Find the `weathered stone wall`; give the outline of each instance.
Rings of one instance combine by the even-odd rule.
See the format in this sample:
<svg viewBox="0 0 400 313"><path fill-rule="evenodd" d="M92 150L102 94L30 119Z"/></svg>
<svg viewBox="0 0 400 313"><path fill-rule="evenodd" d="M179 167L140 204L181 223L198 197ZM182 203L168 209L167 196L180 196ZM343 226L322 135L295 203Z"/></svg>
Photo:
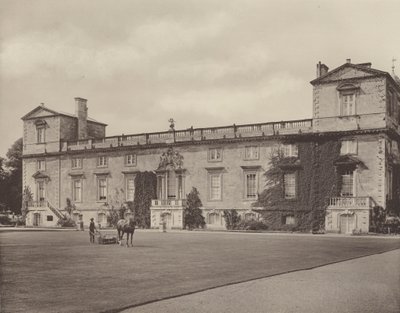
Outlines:
<svg viewBox="0 0 400 313"><path fill-rule="evenodd" d="M106 136L106 126L101 124L96 123L89 121L88 121L87 125L88 133L88 137L91 138L102 138Z"/></svg>
<svg viewBox="0 0 400 313"><path fill-rule="evenodd" d="M314 86L313 93L313 127L314 131L338 131L342 130L382 128L386 126L386 78L376 77L374 78L364 79L357 82L360 88L357 92L356 101L356 116L340 116L340 98L337 88L340 82L336 82L326 83Z"/></svg>
<svg viewBox="0 0 400 313"><path fill-rule="evenodd" d="M41 117L40 120L46 121L45 139L45 143L37 143L37 134L36 127L35 123L36 119L31 119L24 121L24 126L23 141L24 147L23 154L34 154L48 152L55 152L59 151L60 147L60 116L51 116L49 117Z"/></svg>
<svg viewBox="0 0 400 313"><path fill-rule="evenodd" d="M77 119L73 117L61 116L60 117L60 139L64 141L74 141L78 139L78 132L77 134L78 123Z"/></svg>

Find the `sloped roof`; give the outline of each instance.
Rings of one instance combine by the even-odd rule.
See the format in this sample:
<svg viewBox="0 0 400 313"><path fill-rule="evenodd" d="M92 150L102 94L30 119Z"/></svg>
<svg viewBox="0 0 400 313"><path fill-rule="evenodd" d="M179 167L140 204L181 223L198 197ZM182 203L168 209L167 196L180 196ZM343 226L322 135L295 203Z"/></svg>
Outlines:
<svg viewBox="0 0 400 313"><path fill-rule="evenodd" d="M379 70L371 68L370 68L364 64L358 64L346 63L342 65L315 79L310 82L313 85L327 81L331 81L329 79L330 77L334 77L337 73L344 69L348 68L352 68L360 72L362 72L368 75L364 75L366 76L382 76L387 77L391 80L400 88L400 87L394 80L390 74L384 71Z"/></svg>
<svg viewBox="0 0 400 313"><path fill-rule="evenodd" d="M47 112L49 116L50 115L60 116L65 116L73 118L77 118L77 116L73 114L57 111L51 109L43 105L40 105L35 108L21 118L23 120L27 120L31 118L35 118L36 116L33 116L34 115L42 111L43 112ZM89 117L86 119L90 122L91 122L107 126L107 124L98 121ZM40 117L41 116L37 116L38 117Z"/></svg>

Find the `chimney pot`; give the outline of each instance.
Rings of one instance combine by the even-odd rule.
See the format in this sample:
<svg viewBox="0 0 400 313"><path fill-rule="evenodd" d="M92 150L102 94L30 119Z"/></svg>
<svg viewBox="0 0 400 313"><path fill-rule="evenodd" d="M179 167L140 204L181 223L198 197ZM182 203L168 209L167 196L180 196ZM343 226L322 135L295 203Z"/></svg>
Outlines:
<svg viewBox="0 0 400 313"><path fill-rule="evenodd" d="M317 78L322 76L328 73L329 69L325 64L321 64L321 63L320 61L317 65Z"/></svg>

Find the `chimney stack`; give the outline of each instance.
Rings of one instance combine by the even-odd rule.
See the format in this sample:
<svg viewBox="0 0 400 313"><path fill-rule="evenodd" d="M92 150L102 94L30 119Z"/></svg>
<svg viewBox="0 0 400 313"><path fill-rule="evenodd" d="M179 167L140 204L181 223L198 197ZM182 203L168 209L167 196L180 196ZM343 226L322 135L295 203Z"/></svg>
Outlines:
<svg viewBox="0 0 400 313"><path fill-rule="evenodd" d="M87 116L88 118L87 110L88 112L87 103L87 99L77 97L75 98L76 110L76 115L78 119L78 140L85 139L88 137L87 124Z"/></svg>
<svg viewBox="0 0 400 313"><path fill-rule="evenodd" d="M325 64L321 64L321 63L320 61L317 65L317 78L318 78L328 73L329 69Z"/></svg>
<svg viewBox="0 0 400 313"><path fill-rule="evenodd" d="M350 64L351 63L351 59L349 58L350 59L346 59L346 63Z"/></svg>

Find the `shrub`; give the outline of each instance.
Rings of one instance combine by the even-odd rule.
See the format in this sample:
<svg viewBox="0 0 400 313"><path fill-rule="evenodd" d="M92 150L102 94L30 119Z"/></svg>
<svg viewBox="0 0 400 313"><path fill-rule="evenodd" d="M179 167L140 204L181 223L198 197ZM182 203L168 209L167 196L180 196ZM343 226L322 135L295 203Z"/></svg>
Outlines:
<svg viewBox="0 0 400 313"><path fill-rule="evenodd" d="M224 217L227 229L230 230L238 229L238 225L239 225L241 219L236 210L234 209L227 209L229 210L224 210Z"/></svg>
<svg viewBox="0 0 400 313"><path fill-rule="evenodd" d="M187 196L187 201L185 210L184 215L184 227L190 230L197 228L204 228L205 224L205 220L201 210L202 204L200 199L198 190L193 186L191 192Z"/></svg>
<svg viewBox="0 0 400 313"><path fill-rule="evenodd" d="M72 219L68 217L67 217L63 216L65 217L59 219L57 223L57 225L61 226L62 227L75 227L76 225L75 221Z"/></svg>
<svg viewBox="0 0 400 313"><path fill-rule="evenodd" d="M1 216L0 217L0 224L3 225L10 225L11 223L11 221L9 217L4 215L3 215Z"/></svg>
<svg viewBox="0 0 400 313"><path fill-rule="evenodd" d="M237 228L237 229L246 230L267 230L269 226L262 221L252 220L245 221L247 220L242 220L238 223Z"/></svg>

